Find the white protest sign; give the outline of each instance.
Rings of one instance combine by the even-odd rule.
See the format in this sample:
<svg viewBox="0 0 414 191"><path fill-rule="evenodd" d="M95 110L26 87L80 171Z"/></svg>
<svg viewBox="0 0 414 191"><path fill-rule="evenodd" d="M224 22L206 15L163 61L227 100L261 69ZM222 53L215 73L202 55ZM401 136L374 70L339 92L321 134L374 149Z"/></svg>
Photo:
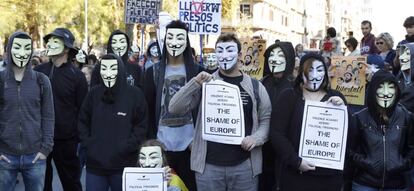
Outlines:
<svg viewBox="0 0 414 191"><path fill-rule="evenodd" d="M159 15L159 26L157 30L156 29L157 35L157 40L161 51L163 51L164 39L165 39L166 31L166 27L173 19L171 15L170 15L166 12L160 12Z"/></svg>
<svg viewBox="0 0 414 191"><path fill-rule="evenodd" d="M190 33L195 34L215 34L219 35L221 32L221 20L222 4L221 0L179 0L179 20L187 24Z"/></svg>
<svg viewBox="0 0 414 191"><path fill-rule="evenodd" d="M156 19L158 19L159 9L160 11L161 0L125 0L125 13L124 11L125 19L125 23L132 24L136 23L149 24L154 24Z"/></svg>
<svg viewBox="0 0 414 191"><path fill-rule="evenodd" d="M235 85L219 80L213 80L207 83L203 83L202 98L202 136L204 140L220 143L229 144L240 145L245 135L244 117L243 106L239 88Z"/></svg>
<svg viewBox="0 0 414 191"><path fill-rule="evenodd" d="M142 168L132 167L124 168L122 179L122 190L125 191L167 191L167 183L165 179L165 172L163 168Z"/></svg>
<svg viewBox="0 0 414 191"><path fill-rule="evenodd" d="M343 105L341 106L335 106L324 102L306 101L305 103L299 151L299 157L303 158L303 159L313 163L317 166L332 169L343 170L345 158L346 147L348 127L348 120L347 107Z"/></svg>

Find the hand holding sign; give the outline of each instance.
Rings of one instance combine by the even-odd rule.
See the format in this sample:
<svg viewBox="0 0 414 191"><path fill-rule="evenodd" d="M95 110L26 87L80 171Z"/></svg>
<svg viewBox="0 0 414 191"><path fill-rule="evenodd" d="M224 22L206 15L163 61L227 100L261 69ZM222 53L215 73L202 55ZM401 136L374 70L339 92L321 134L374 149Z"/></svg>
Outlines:
<svg viewBox="0 0 414 191"><path fill-rule="evenodd" d="M299 170L304 172L312 170L315 170L316 168L314 164L305 160L306 159L302 159L301 163L299 167Z"/></svg>
<svg viewBox="0 0 414 191"><path fill-rule="evenodd" d="M332 96L334 97L330 97L327 101L327 103L331 103L336 106L344 105L344 101L338 96Z"/></svg>
<svg viewBox="0 0 414 191"><path fill-rule="evenodd" d="M201 85L205 82L209 82L212 78L213 80L213 76L210 74L204 71L202 72L200 72L195 78L196 82Z"/></svg>

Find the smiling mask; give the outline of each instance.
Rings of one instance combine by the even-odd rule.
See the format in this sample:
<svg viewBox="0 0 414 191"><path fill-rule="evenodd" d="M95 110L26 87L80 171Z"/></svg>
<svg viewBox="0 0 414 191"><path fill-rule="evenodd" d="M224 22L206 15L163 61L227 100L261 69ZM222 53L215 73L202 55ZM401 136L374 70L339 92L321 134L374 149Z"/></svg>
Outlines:
<svg viewBox="0 0 414 191"><path fill-rule="evenodd" d="M104 59L102 60L101 61L100 74L102 79L105 86L109 88L113 87L115 84L118 72L118 64L116 59Z"/></svg>
<svg viewBox="0 0 414 191"><path fill-rule="evenodd" d="M145 146L147 147L142 147L139 154L139 163L141 167L146 168L161 168L163 165L163 161L161 149L159 146Z"/></svg>
<svg viewBox="0 0 414 191"><path fill-rule="evenodd" d="M150 55L153 57L157 57L155 58L159 57L159 54L158 47L155 45L151 47L150 50Z"/></svg>
<svg viewBox="0 0 414 191"><path fill-rule="evenodd" d="M171 56L176 57L182 54L184 51L187 45L187 31L183 29L172 28L168 28L166 33L166 37L165 43L166 41L166 47L168 52Z"/></svg>
<svg viewBox="0 0 414 191"><path fill-rule="evenodd" d="M123 34L117 34L112 36L111 44L112 50L114 53L121 57L127 52L128 44L126 36Z"/></svg>
<svg viewBox="0 0 414 191"><path fill-rule="evenodd" d="M286 59L284 54L281 48L280 47L276 47L271 51L268 59L269 67L270 71L273 73L277 73L282 72L285 70L286 66Z"/></svg>
<svg viewBox="0 0 414 191"><path fill-rule="evenodd" d="M402 46L405 47L401 49L399 57L400 61L401 69L402 71L410 69L410 59L411 55L410 50L408 47Z"/></svg>
<svg viewBox="0 0 414 191"><path fill-rule="evenodd" d="M228 70L230 69L237 63L238 59L238 48L236 43L231 41L232 42L221 42L217 43L216 48L216 53L217 61L219 64L219 65L222 70Z"/></svg>
<svg viewBox="0 0 414 191"><path fill-rule="evenodd" d="M206 55L206 59L204 63L205 67L210 70L214 70L218 67L217 58L216 54L214 53L206 53L208 54L204 54Z"/></svg>
<svg viewBox="0 0 414 191"><path fill-rule="evenodd" d="M14 37L13 42L11 49L11 54L13 63L18 67L22 68L27 65L30 60L30 57L32 53L32 40L30 39L19 38L15 38Z"/></svg>
<svg viewBox="0 0 414 191"><path fill-rule="evenodd" d="M379 106L383 108L388 108L394 103L396 92L396 88L394 83L388 82L382 82L376 92L376 99Z"/></svg>
<svg viewBox="0 0 414 191"><path fill-rule="evenodd" d="M63 39L60 38L55 36L53 36L49 38L47 44L46 43L47 51L47 56L55 56L60 54L64 51L64 47L65 48Z"/></svg>
<svg viewBox="0 0 414 191"><path fill-rule="evenodd" d="M310 91L318 91L324 79L325 75L325 71L324 66L322 62L318 60L314 60L311 67L309 69L308 76L307 80L304 74L303 76L304 80L306 89L307 89Z"/></svg>

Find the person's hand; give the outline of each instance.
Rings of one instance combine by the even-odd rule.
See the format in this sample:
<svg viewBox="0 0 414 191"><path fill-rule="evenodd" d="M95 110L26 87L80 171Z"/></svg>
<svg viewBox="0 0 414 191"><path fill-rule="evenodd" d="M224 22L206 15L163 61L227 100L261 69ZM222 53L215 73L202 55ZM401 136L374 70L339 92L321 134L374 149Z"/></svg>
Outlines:
<svg viewBox="0 0 414 191"><path fill-rule="evenodd" d="M204 72L200 72L195 78L196 82L201 85L205 82L206 82L210 81L213 77L212 75L208 73L203 71Z"/></svg>
<svg viewBox="0 0 414 191"><path fill-rule="evenodd" d="M299 167L299 170L303 172L309 171L311 170L315 170L316 168L314 164L307 161L303 159L302 159L301 163Z"/></svg>
<svg viewBox="0 0 414 191"><path fill-rule="evenodd" d="M39 152L38 152L36 156L32 162L32 163L36 163L39 159L42 160L46 160L46 156L43 154Z"/></svg>
<svg viewBox="0 0 414 191"><path fill-rule="evenodd" d="M172 174L171 171L172 171L170 167L169 166L165 166L164 168L165 174L165 180L167 181L168 185L169 185L172 178Z"/></svg>
<svg viewBox="0 0 414 191"><path fill-rule="evenodd" d="M252 137L250 136L246 136L242 141L241 145L242 149L244 149L246 151L251 151L256 145L256 140Z"/></svg>
<svg viewBox="0 0 414 191"><path fill-rule="evenodd" d="M327 103L331 103L336 106L339 106L344 104L344 101L338 96L332 96L334 97L330 97L327 101Z"/></svg>
<svg viewBox="0 0 414 191"><path fill-rule="evenodd" d="M6 156L2 155L0 155L0 160L3 160L7 162L7 163L11 163L11 162Z"/></svg>

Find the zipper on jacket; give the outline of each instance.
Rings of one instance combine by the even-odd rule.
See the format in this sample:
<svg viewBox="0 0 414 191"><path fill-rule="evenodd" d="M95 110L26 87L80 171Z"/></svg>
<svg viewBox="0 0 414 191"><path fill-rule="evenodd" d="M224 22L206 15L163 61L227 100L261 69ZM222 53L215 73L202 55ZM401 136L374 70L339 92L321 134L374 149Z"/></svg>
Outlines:
<svg viewBox="0 0 414 191"><path fill-rule="evenodd" d="M19 148L20 152L22 149L22 122L20 116L19 118L19 138L20 136ZM21 85L17 85L18 97L18 101L19 113L20 115L22 111L21 106L21 94L20 96L21 92L20 94L21 90Z"/></svg>
<svg viewBox="0 0 414 191"><path fill-rule="evenodd" d="M381 125L382 132L383 136L382 135L383 139L383 167L382 188L386 187L385 186L386 170L386 129L385 125Z"/></svg>

